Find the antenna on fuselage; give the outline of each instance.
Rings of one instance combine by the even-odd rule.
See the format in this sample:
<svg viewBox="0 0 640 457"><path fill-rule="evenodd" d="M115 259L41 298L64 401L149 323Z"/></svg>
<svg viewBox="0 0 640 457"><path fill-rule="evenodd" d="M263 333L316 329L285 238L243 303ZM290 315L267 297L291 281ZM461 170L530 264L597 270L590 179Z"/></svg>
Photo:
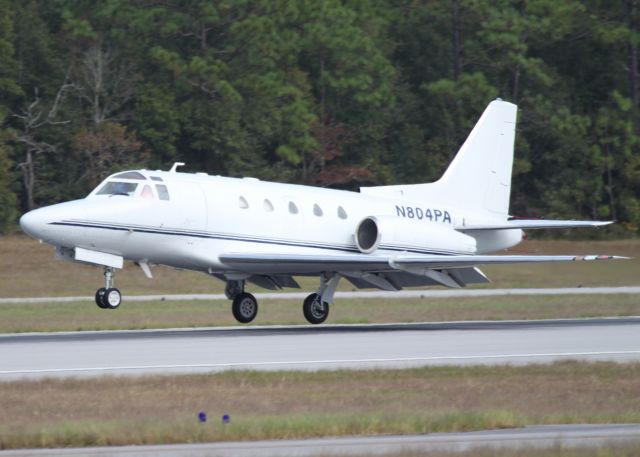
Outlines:
<svg viewBox="0 0 640 457"><path fill-rule="evenodd" d="M181 162L175 162L169 171L171 173L175 173L177 170L177 168L185 165L185 163Z"/></svg>

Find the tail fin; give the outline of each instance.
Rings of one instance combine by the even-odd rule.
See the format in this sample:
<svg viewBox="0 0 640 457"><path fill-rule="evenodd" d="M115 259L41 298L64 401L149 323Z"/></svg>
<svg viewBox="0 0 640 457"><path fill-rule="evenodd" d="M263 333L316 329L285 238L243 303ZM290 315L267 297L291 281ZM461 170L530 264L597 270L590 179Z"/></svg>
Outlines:
<svg viewBox="0 0 640 457"><path fill-rule="evenodd" d="M423 202L436 201L440 204L471 209L478 213L483 213L491 217L506 218L508 216L517 109L516 105L498 99L490 103L442 177L434 183L423 184L361 188L361 192L366 194L389 197L399 197Z"/></svg>

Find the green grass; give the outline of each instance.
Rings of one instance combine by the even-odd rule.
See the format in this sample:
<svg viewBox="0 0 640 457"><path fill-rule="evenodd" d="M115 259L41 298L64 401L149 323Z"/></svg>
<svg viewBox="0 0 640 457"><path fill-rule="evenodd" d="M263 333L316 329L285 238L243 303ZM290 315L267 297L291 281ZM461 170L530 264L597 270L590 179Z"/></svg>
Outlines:
<svg viewBox="0 0 640 457"><path fill-rule="evenodd" d="M516 427L525 425L524 418L513 417L510 413L502 411L489 411L481 413L462 413L432 412L388 415L383 413L362 415L346 413L324 414L307 413L290 416L269 416L240 418L228 424L222 424L219 417L215 417L207 424L198 424L193 416L167 420L150 419L137 421L123 420L62 421L50 424L45 427L29 425L18 430L14 427L0 427L0 446L7 448L34 447L50 447L73 446L108 446L112 445L198 442L316 438L331 436L356 435L409 434Z"/></svg>
<svg viewBox="0 0 640 457"><path fill-rule="evenodd" d="M523 426L529 424L584 423L640 423L640 364L590 363L564 362L555 364L520 367L438 367L403 370L304 372L262 372L240 371L206 375L140 377L106 377L94 379L19 381L0 383L0 448L178 443L229 440L284 439L350 435L406 434L463 431ZM209 420L205 425L197 422L197 413L202 410L208 412ZM220 419L223 414L231 415L231 424L223 425Z"/></svg>
<svg viewBox="0 0 640 457"><path fill-rule="evenodd" d="M328 323L356 324L371 323L477 320L576 318L607 316L640 316L640 295L622 295L531 296L423 299L419 298L401 299L351 299L339 300L332 306ZM225 326L238 325L231 315L229 303L225 300L207 301L187 301L127 302L125 297L124 302L118 310L101 310L91 301L86 302L35 304L0 304L0 333L58 331L166 328L182 327ZM306 324L301 312L301 303L295 300L269 300L260 300L260 313L252 325L285 324L289 325Z"/></svg>

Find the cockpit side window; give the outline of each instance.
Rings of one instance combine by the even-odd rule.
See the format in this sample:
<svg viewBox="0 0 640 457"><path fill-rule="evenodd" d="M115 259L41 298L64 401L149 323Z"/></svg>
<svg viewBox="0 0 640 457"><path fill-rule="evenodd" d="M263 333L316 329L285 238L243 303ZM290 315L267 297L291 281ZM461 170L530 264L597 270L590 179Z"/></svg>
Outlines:
<svg viewBox="0 0 640 457"><path fill-rule="evenodd" d="M117 195L132 196L135 192L138 185L137 183L124 182L108 181L95 195Z"/></svg>
<svg viewBox="0 0 640 457"><path fill-rule="evenodd" d="M132 171L128 172L124 172L113 176L114 178L125 179L146 180L145 176L138 172Z"/></svg>

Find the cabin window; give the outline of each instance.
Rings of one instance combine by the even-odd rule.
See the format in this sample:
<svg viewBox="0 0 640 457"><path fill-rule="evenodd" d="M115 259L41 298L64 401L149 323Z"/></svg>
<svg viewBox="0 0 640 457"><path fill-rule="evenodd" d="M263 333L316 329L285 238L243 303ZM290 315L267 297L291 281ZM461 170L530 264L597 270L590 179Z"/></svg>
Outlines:
<svg viewBox="0 0 640 457"><path fill-rule="evenodd" d="M114 178L125 179L146 180L146 178L141 173L133 171L129 172L125 172L115 175Z"/></svg>
<svg viewBox="0 0 640 457"><path fill-rule="evenodd" d="M288 207L290 213L293 214L298 214L299 211L297 205L292 201L290 201Z"/></svg>
<svg viewBox="0 0 640 457"><path fill-rule="evenodd" d="M346 212L343 207L339 206L337 210L338 217L341 219L347 219L348 216Z"/></svg>
<svg viewBox="0 0 640 457"><path fill-rule="evenodd" d="M154 199L154 195L151 186L147 185L144 185L144 186L141 193L141 197L145 199Z"/></svg>
<svg viewBox="0 0 640 457"><path fill-rule="evenodd" d="M238 202L238 204L241 209L245 209L249 208L249 206L248 202L245 197L241 196L240 195Z"/></svg>
<svg viewBox="0 0 640 457"><path fill-rule="evenodd" d="M270 200L268 199L264 199L263 206L264 206L264 210L268 212L272 212L274 211L274 207Z"/></svg>
<svg viewBox="0 0 640 457"><path fill-rule="evenodd" d="M158 184L156 184L156 189L160 200L166 200L166 201L170 200L170 198L168 190L166 185Z"/></svg>
<svg viewBox="0 0 640 457"><path fill-rule="evenodd" d="M318 204L314 204L313 209L313 213L314 215L319 217L323 216L323 212L321 208Z"/></svg>
<svg viewBox="0 0 640 457"><path fill-rule="evenodd" d="M129 196L133 195L138 185L137 183L108 181L97 193L96 195L120 195Z"/></svg>
<svg viewBox="0 0 640 457"><path fill-rule="evenodd" d="M159 177L153 176L152 175L151 180L156 181L164 182L163 181L163 179Z"/></svg>

